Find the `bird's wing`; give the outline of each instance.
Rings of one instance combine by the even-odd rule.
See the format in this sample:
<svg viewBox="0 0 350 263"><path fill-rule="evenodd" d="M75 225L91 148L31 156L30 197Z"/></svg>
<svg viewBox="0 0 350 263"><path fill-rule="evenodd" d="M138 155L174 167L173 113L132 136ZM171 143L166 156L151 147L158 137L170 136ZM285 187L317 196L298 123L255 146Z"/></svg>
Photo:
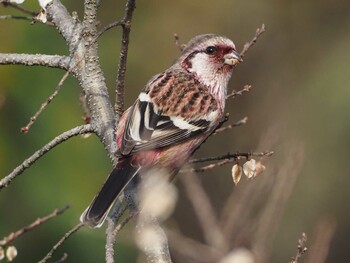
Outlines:
<svg viewBox="0 0 350 263"><path fill-rule="evenodd" d="M183 142L196 135L211 131L216 126L221 115L217 102L207 89L189 74L182 72L165 72L154 77L140 94L130 111L127 118L120 149L121 155L128 155L136 152L160 148Z"/></svg>

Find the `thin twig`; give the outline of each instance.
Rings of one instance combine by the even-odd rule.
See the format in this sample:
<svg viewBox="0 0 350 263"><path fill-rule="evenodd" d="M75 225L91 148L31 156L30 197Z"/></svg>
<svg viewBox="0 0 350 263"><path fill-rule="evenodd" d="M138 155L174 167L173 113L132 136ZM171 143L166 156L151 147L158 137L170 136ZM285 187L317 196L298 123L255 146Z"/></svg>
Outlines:
<svg viewBox="0 0 350 263"><path fill-rule="evenodd" d="M305 246L307 239L307 237L305 233L302 233L302 236L298 241L297 249L295 257L292 258L292 261L288 262L291 263L299 263L302 256L307 250L307 247Z"/></svg>
<svg viewBox="0 0 350 263"><path fill-rule="evenodd" d="M275 153L272 151L265 151L263 152L245 152L229 153L224 155L212 157L208 157L202 158L192 159L187 162L192 163L196 163L203 162L220 160L231 159L238 159L241 157L243 157L247 159L251 157L269 157Z"/></svg>
<svg viewBox="0 0 350 263"><path fill-rule="evenodd" d="M32 21L32 17L23 16L17 15L2 15L1 17L0 15L0 20L11 19L26 20Z"/></svg>
<svg viewBox="0 0 350 263"><path fill-rule="evenodd" d="M185 44L181 44L180 41L180 40L179 36L175 33L174 34L175 45L181 50L179 51L183 51L186 47L186 46Z"/></svg>
<svg viewBox="0 0 350 263"><path fill-rule="evenodd" d="M76 127L70 130L63 133L56 137L37 151L31 156L27 159L21 164L17 167L8 175L2 179L1 178L0 185L0 190L6 186L8 186L15 177L23 173L25 169L29 168L30 166L46 153L56 146L70 138L78 135L87 133L94 132L94 129L92 125L89 124Z"/></svg>
<svg viewBox="0 0 350 263"><path fill-rule="evenodd" d="M248 120L248 117L245 117L229 125L216 129L214 133L211 135L215 135L219 133L227 130L236 127L246 124Z"/></svg>
<svg viewBox="0 0 350 263"><path fill-rule="evenodd" d="M48 262L48 261L52 256L55 251L72 235L76 232L82 227L85 225L82 223L80 223L78 224L64 235L52 248L49 252L39 263L44 263Z"/></svg>
<svg viewBox="0 0 350 263"><path fill-rule="evenodd" d="M237 161L233 158L231 159L227 159L220 161L216 163L215 163L200 167L201 168L192 168L190 169L180 170L181 173L189 173L187 172L196 173L201 173L206 171L217 167L222 166L229 163Z"/></svg>
<svg viewBox="0 0 350 263"><path fill-rule="evenodd" d="M98 38L107 31L111 29L112 28L120 26L122 26L122 21L116 21L114 22L113 22L107 25L102 29L98 32L97 37Z"/></svg>
<svg viewBox="0 0 350 263"><path fill-rule="evenodd" d="M243 49L240 54L241 57L243 58L249 49L256 43L258 39L261 35L262 34L267 30L265 30L265 26L263 23L261 27L256 29L256 31L255 35L251 41L244 44Z"/></svg>
<svg viewBox="0 0 350 263"><path fill-rule="evenodd" d="M133 12L136 6L136 0L128 0L126 6L125 11L125 15L121 22L123 30L122 37L120 54L117 75L116 93L115 110L116 116L117 122L124 111L124 96L125 78L127 59L129 42L129 38L131 27L131 23Z"/></svg>
<svg viewBox="0 0 350 263"><path fill-rule="evenodd" d="M18 10L24 13L32 16L36 16L38 13L38 12L27 9L20 5L9 1L10 0L0 0L0 4L2 4L6 7L8 6Z"/></svg>
<svg viewBox="0 0 350 263"><path fill-rule="evenodd" d="M113 263L115 262L114 257L114 245L116 241L116 237L119 232L136 214L134 213L128 213L130 214L126 217L125 217L123 221L117 225L113 219L107 218L108 225L106 231L106 247L105 245L106 256L105 254L106 263Z"/></svg>
<svg viewBox="0 0 350 263"><path fill-rule="evenodd" d="M49 220L60 215L64 212L69 208L69 205L68 205L63 208L59 209L55 209L52 213L44 217L36 219L34 222L12 233L6 237L5 237L1 240L0 241L0 245L2 246L6 246L12 242L19 237L26 233L43 224Z"/></svg>
<svg viewBox="0 0 350 263"><path fill-rule="evenodd" d="M240 96L247 92L251 91L252 87L251 85L245 85L242 89L238 91L234 90L228 95L227 94L226 99L233 98L238 97L236 96Z"/></svg>
<svg viewBox="0 0 350 263"><path fill-rule="evenodd" d="M70 71L67 71L63 76L56 87L54 91L46 100L40 107L38 111L31 117L27 125L21 128L21 132L23 133L27 133L38 117L52 100L56 97L60 90L64 82L68 77L70 73Z"/></svg>
<svg viewBox="0 0 350 263"><path fill-rule="evenodd" d="M67 252L66 254L65 252L62 257L60 258L62 259L58 259L60 260L53 262L56 263L61 263L67 260L68 256Z"/></svg>

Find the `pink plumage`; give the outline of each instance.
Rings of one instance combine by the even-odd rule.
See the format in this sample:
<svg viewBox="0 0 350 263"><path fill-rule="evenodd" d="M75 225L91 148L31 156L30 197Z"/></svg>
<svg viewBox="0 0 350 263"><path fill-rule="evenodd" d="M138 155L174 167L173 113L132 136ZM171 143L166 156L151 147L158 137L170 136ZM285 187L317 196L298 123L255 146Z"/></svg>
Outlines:
<svg viewBox="0 0 350 263"><path fill-rule="evenodd" d="M133 177L141 174L148 169L156 167L168 170L171 174L175 174L207 137L212 133L222 120L224 115L225 100L228 82L231 77L233 67L242 61L232 41L224 36L210 34L197 36L190 41L178 60L168 69L152 78L141 92L135 102L123 115L116 129L116 133L118 150L116 154L118 163L103 186L101 190L81 217L83 222L92 227L101 226L111 206L119 194Z"/></svg>

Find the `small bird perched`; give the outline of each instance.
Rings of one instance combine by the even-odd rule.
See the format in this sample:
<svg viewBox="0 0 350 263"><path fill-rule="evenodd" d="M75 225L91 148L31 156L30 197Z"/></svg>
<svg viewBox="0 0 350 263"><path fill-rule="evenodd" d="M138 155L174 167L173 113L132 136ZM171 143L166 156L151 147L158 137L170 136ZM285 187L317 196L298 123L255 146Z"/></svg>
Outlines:
<svg viewBox="0 0 350 263"><path fill-rule="evenodd" d="M117 150L118 163L111 173L100 191L89 206L81 216L81 221L91 227L101 227L114 201L132 178L151 168L167 169L171 174L176 174L181 167L201 144L216 128L224 118L225 99L227 92L227 86L232 74L232 68L243 60L237 52L234 43L229 39L223 36L211 34L195 36L186 46L181 55L171 67L151 79L142 90L134 104L124 112L116 129Z"/></svg>

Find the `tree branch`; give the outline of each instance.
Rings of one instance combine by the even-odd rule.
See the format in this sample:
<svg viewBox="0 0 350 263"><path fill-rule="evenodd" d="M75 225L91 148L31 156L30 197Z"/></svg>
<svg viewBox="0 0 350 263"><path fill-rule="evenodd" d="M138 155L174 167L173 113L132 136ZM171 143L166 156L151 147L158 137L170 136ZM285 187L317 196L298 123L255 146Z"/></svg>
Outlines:
<svg viewBox="0 0 350 263"><path fill-rule="evenodd" d="M71 55L74 54L78 47L81 42L82 30L82 24L78 21L77 17L72 17L68 12L65 6L58 0L54 0L46 6L46 10L48 15L60 33L66 41L69 47Z"/></svg>
<svg viewBox="0 0 350 263"><path fill-rule="evenodd" d="M167 238L157 219L142 211L138 214L138 218L136 226L137 234L137 242L140 249L145 253L147 257L147 261L151 263L171 263L172 261L170 255Z"/></svg>
<svg viewBox="0 0 350 263"><path fill-rule="evenodd" d="M20 229L15 232L13 232L9 235L1 240L0 241L0 245L2 246L6 246L12 242L17 238L30 231L39 226L43 224L49 220L60 215L64 212L69 208L69 205L68 205L61 209L56 209L50 214L44 217L36 219L33 223Z"/></svg>
<svg viewBox="0 0 350 263"><path fill-rule="evenodd" d="M116 225L116 223L113 219L107 218L108 225L106 231L106 244L105 248L106 252L106 263L114 263L114 246L118 232L130 221L135 214L131 213L129 213L129 215L120 223Z"/></svg>
<svg viewBox="0 0 350 263"><path fill-rule="evenodd" d="M55 251L72 235L76 232L82 227L85 225L82 223L80 223L78 224L64 235L53 247L49 252L39 263L44 263L48 262L48 261L52 256Z"/></svg>
<svg viewBox="0 0 350 263"><path fill-rule="evenodd" d="M0 18L0 20L12 19L23 20L32 21L32 17L25 16L15 15L1 15Z"/></svg>
<svg viewBox="0 0 350 263"><path fill-rule="evenodd" d="M116 94L115 109L117 121L118 122L120 117L124 111L124 96L125 76L127 60L129 42L129 38L131 27L131 23L133 12L136 7L136 0L128 0L126 5L124 18L122 20L122 25L121 23L123 29L121 46L117 76Z"/></svg>
<svg viewBox="0 0 350 263"><path fill-rule="evenodd" d="M233 128L236 127L246 124L248 120L248 117L246 117L242 118L242 119L235 122L229 125L216 129L214 133L211 135L215 135L219 133Z"/></svg>
<svg viewBox="0 0 350 263"><path fill-rule="evenodd" d="M256 29L256 32L252 40L251 41L244 44L243 49L240 54L241 57L243 58L246 54L249 49L256 43L258 39L261 35L262 34L266 31L265 29L265 25L263 24L262 23L261 27Z"/></svg>
<svg viewBox="0 0 350 263"><path fill-rule="evenodd" d="M307 240L307 237L305 233L302 233L302 237L298 240L297 251L295 257L292 258L292 261L288 262L291 263L299 263L302 256L307 250L307 246L306 248L305 244Z"/></svg>
<svg viewBox="0 0 350 263"><path fill-rule="evenodd" d="M268 157L274 154L274 152L272 151L266 151L262 152L246 152L238 153L240 152L234 153L229 153L224 155L212 157L208 157L193 159L189 160L188 164L189 163L196 163L203 162L220 160L231 159L237 159L241 157L243 157L247 159L250 157L254 156L255 157L264 157L264 156Z"/></svg>
<svg viewBox="0 0 350 263"><path fill-rule="evenodd" d="M47 144L37 151L30 157L27 159L20 165L13 170L10 174L3 178L0 182L0 190L5 187L8 186L15 177L23 173L25 169L29 168L32 165L41 157L46 153L56 146L70 138L77 135L82 134L93 132L94 132L92 125L89 124L85 125L79 126L63 133L55 138Z"/></svg>
<svg viewBox="0 0 350 263"><path fill-rule="evenodd" d="M0 0L0 3L4 5L3 6L7 7L8 6L18 10L22 12L23 13L33 16L36 16L38 13L35 11L33 11L26 9L22 6L18 4L11 2L8 0Z"/></svg>
<svg viewBox="0 0 350 263"><path fill-rule="evenodd" d="M14 65L37 66L42 66L61 69L68 70L70 62L70 58L66 56L53 55L33 54L1 54L0 52L0 65Z"/></svg>

